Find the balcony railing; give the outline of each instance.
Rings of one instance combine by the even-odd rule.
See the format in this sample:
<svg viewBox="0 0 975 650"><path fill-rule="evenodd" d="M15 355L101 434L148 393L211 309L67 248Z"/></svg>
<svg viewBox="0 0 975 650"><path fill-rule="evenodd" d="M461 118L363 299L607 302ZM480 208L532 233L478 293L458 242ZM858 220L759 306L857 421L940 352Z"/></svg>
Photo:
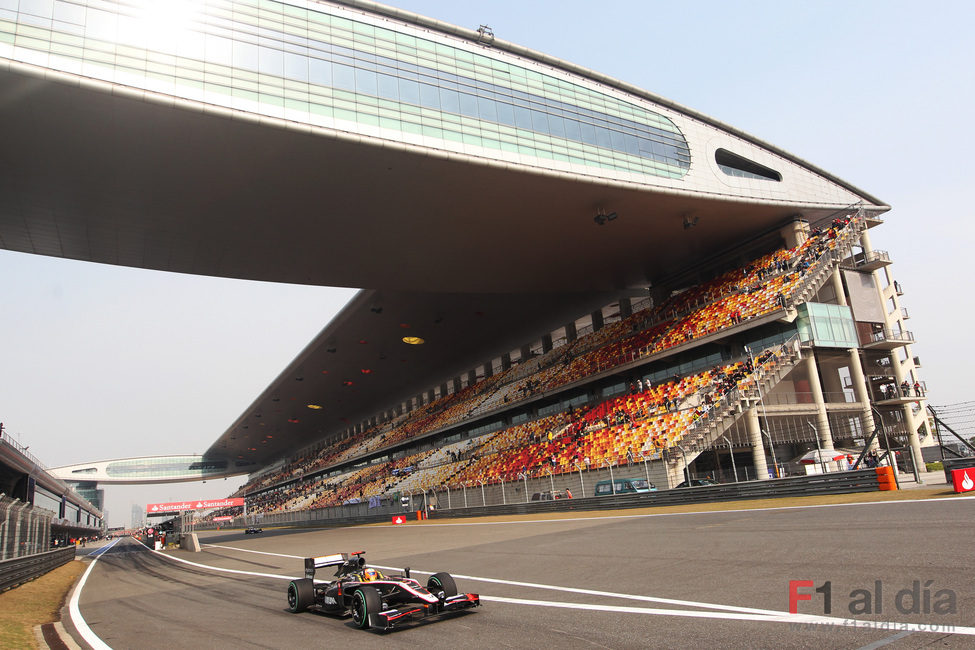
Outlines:
<svg viewBox="0 0 975 650"><path fill-rule="evenodd" d="M901 309L901 313L902 319L906 320L910 318L909 312L907 308L906 307L902 307Z"/></svg>
<svg viewBox="0 0 975 650"><path fill-rule="evenodd" d="M872 250L874 251L858 253L853 256L853 263L855 268L870 271L891 264L890 256L887 251L879 250Z"/></svg>
<svg viewBox="0 0 975 650"><path fill-rule="evenodd" d="M882 330L871 333L868 340L866 347L895 347L915 342L913 333L907 330L893 331L885 327Z"/></svg>
<svg viewBox="0 0 975 650"><path fill-rule="evenodd" d="M895 292L897 296L903 296L904 294L903 286L897 281L895 279L894 284Z"/></svg>

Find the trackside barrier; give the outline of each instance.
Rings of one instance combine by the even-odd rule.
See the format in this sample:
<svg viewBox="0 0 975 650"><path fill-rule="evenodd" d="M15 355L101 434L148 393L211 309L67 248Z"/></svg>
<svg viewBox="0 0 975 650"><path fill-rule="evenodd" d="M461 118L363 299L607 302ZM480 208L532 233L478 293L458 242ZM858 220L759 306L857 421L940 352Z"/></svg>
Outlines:
<svg viewBox="0 0 975 650"><path fill-rule="evenodd" d="M550 501L438 511L434 514L437 518L541 512L558 512L639 508L724 501L877 491L878 487L876 473L871 469L775 479L676 489L646 493L580 498Z"/></svg>
<svg viewBox="0 0 975 650"><path fill-rule="evenodd" d="M893 471L893 467L889 466L881 466L875 468L878 486L881 491L887 491L898 490L898 486Z"/></svg>
<svg viewBox="0 0 975 650"><path fill-rule="evenodd" d="M959 458L947 458L942 461L945 476L947 484L952 485L952 474L953 470L967 468L971 468L975 467L975 456Z"/></svg>
<svg viewBox="0 0 975 650"><path fill-rule="evenodd" d="M0 592L4 591L34 579L73 560L75 556L75 546L67 547L46 552L0 561Z"/></svg>
<svg viewBox="0 0 975 650"><path fill-rule="evenodd" d="M676 489L646 493L527 502L433 510L428 514L434 519L548 512L590 511L664 506L708 502L878 491L878 480L874 469L861 470L804 476ZM341 506L337 508L269 514L263 518L264 525L279 525L291 527L314 527L368 523L389 523L391 513L360 511Z"/></svg>

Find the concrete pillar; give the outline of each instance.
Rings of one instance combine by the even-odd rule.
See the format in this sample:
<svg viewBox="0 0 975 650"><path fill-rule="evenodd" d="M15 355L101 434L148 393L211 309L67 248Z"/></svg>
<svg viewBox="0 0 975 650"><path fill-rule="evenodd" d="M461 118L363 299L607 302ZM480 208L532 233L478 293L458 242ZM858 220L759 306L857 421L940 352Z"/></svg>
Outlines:
<svg viewBox="0 0 975 650"><path fill-rule="evenodd" d="M828 418L817 365L814 353L810 352L806 359L808 377L813 400L817 409L815 425L817 429L820 440L821 447L825 450L834 450L833 440L830 431Z"/></svg>
<svg viewBox="0 0 975 650"><path fill-rule="evenodd" d="M575 341L578 337L577 329L574 321L565 325L567 343Z"/></svg>
<svg viewBox="0 0 975 650"><path fill-rule="evenodd" d="M553 342L551 332L542 336L542 349L543 353L547 353L553 349Z"/></svg>
<svg viewBox="0 0 975 650"><path fill-rule="evenodd" d="M524 363L532 358L532 353L530 345L524 345L520 348L521 362Z"/></svg>
<svg viewBox="0 0 975 650"><path fill-rule="evenodd" d="M492 362L488 362L483 365L484 375L485 378L493 376L494 372L493 370L493 366Z"/></svg>
<svg viewBox="0 0 975 650"><path fill-rule="evenodd" d="M630 298L621 298L619 302L619 306L621 319L625 319L632 315L632 302Z"/></svg>
<svg viewBox="0 0 975 650"><path fill-rule="evenodd" d="M467 377L468 385L474 385L477 381L477 375L476 369L468 372Z"/></svg>
<svg viewBox="0 0 975 650"><path fill-rule="evenodd" d="M867 230L864 230L860 236L860 243L864 253L867 254L873 252L872 244Z"/></svg>
<svg viewBox="0 0 975 650"><path fill-rule="evenodd" d="M831 278L833 286L834 292L839 305L847 306L841 275L841 271L838 266L833 272Z"/></svg>
<svg viewBox="0 0 975 650"><path fill-rule="evenodd" d="M769 477L768 465L764 448L763 436L761 432L757 407L752 407L745 412L745 420L746 430L752 447L753 463L758 479L766 481Z"/></svg>
<svg viewBox="0 0 975 650"><path fill-rule="evenodd" d="M501 367L502 371L510 369L512 364L511 357L510 353L505 352L501 357Z"/></svg>
<svg viewBox="0 0 975 650"><path fill-rule="evenodd" d="M852 347L849 351L849 363L851 377L855 394L858 402L864 405L860 418L862 427L867 438L873 432L875 425L871 408L870 397L863 371L858 349Z"/></svg>
<svg viewBox="0 0 975 650"><path fill-rule="evenodd" d="M604 327L604 322L602 310L598 310L591 313L593 332L598 331Z"/></svg>
<svg viewBox="0 0 975 650"><path fill-rule="evenodd" d="M460 376L453 378L453 388L454 394L462 390L462 381Z"/></svg>
<svg viewBox="0 0 975 650"><path fill-rule="evenodd" d="M782 228L781 233L787 248L793 248L799 245L808 239L809 230L809 223L802 219L797 219L794 222Z"/></svg>

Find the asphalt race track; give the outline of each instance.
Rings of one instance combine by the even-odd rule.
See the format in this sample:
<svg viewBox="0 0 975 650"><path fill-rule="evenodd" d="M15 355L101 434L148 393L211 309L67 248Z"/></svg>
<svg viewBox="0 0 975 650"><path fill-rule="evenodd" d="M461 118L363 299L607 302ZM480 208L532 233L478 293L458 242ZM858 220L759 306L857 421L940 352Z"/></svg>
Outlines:
<svg viewBox="0 0 975 650"><path fill-rule="evenodd" d="M602 513L570 519L467 520L316 530L267 530L261 535L244 535L242 530L200 533L203 552L151 552L130 538L92 552L102 552L81 588L75 590L77 615L67 626L80 642L79 628L113 648L295 648L338 644L342 647L545 647L662 648L685 647L783 648L866 648L975 647L974 546L975 499L950 499L818 507L670 514ZM286 611L287 578L303 575L302 557L365 550L368 562L381 568L410 566L418 580L435 571L452 572L460 590L482 594L481 608L444 618L412 623L388 633L355 630L350 621L314 613L291 614ZM810 580L814 586L795 586L799 616L789 615L790 580ZM825 594L814 591L829 580L830 616L825 619ZM850 605L860 609L857 628L851 624Z"/></svg>

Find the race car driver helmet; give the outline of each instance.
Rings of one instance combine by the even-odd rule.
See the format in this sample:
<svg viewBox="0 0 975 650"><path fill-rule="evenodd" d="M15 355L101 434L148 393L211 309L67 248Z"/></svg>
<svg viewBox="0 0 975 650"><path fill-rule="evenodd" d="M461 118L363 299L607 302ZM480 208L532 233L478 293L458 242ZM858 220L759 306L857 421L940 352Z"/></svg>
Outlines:
<svg viewBox="0 0 975 650"><path fill-rule="evenodd" d="M373 568L366 568L363 572L363 581L372 581L379 580L383 579L383 575L377 570Z"/></svg>

